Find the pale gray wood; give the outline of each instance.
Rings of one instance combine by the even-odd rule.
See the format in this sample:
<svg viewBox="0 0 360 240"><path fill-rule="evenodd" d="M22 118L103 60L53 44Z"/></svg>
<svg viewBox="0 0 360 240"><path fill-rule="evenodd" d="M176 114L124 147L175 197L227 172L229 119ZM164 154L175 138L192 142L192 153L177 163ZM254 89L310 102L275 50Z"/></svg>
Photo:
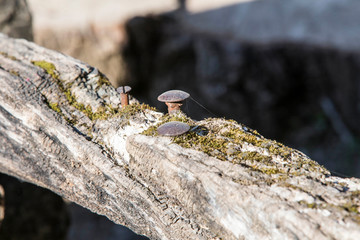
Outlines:
<svg viewBox="0 0 360 240"><path fill-rule="evenodd" d="M79 103L92 106L93 111L103 105L120 106L120 97L113 87L106 85L98 86L99 72L87 64L57 52L45 49L33 43L0 35L0 171L46 188L76 203L89 209L152 239L357 239L360 235L358 208L349 212L343 207L347 204L359 207L360 180L355 178L345 179L329 176L328 172L320 167L298 169L299 173L277 183L272 176L229 161L221 161L202 152L184 148L171 142L171 138L144 136L141 132L160 121L162 114L148 110L127 118L116 117L105 120L93 120L70 104L54 78L30 62L42 60L53 63L63 85L70 86L71 93ZM309 160L304 154L295 151L287 162ZM241 150L254 149L265 154L267 149L244 143ZM49 106L54 102L59 103L61 114ZM223 124L223 119L208 120L213 124ZM281 156L272 156L284 162ZM137 100L133 99L129 102L133 104Z"/></svg>

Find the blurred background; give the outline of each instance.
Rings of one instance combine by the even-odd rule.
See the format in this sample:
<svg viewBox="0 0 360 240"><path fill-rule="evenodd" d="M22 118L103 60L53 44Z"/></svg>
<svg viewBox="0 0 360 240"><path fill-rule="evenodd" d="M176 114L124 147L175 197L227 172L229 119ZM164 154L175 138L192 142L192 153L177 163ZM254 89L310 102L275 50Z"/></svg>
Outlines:
<svg viewBox="0 0 360 240"><path fill-rule="evenodd" d="M186 113L191 117L198 120L208 117L221 117L230 118L256 129L263 135L302 151L337 175L344 177L360 177L360 126L360 28L360 3L355 0L336 1L332 0L172 0L102 0L0 0L0 31L14 37L25 38L45 47L70 55L100 69L110 80L114 87L129 85L133 88L132 94L140 100L165 111L165 105L157 102L157 96L168 89L183 89L193 97L185 105ZM0 239L142 239L128 230L63 199L48 191L1 174L0 181L7 197L6 216L0 229ZM37 205L43 197L49 208L45 215ZM20 235L22 230L28 235ZM201 103L205 109L195 102Z"/></svg>

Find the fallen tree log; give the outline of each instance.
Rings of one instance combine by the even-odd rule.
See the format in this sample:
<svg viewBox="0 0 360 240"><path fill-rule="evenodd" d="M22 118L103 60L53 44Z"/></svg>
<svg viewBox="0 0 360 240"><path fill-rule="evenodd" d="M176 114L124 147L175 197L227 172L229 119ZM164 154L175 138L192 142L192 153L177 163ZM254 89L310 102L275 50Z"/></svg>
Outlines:
<svg viewBox="0 0 360 240"><path fill-rule="evenodd" d="M129 106L120 109L120 96L97 69L75 59L41 47L33 43L0 35L0 167L0 171L23 180L46 188L74 202L152 239L355 239L360 236L360 216L359 212L360 180L353 178L345 179L331 176L327 170L300 152L263 137L258 133L239 123L222 119L207 119L197 122L183 115L167 116L131 98ZM195 127L185 135L171 138L156 136L156 125L171 120L182 120Z"/></svg>

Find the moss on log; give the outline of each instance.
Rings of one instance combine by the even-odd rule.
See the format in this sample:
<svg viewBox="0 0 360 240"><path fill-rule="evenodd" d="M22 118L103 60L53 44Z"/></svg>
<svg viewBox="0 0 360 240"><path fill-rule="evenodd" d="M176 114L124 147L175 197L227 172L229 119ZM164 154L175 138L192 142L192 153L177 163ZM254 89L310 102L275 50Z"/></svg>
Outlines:
<svg viewBox="0 0 360 240"><path fill-rule="evenodd" d="M345 179L332 176L326 169L297 150L289 148L275 141L266 139L254 130L234 121L222 119L207 119L197 122L183 115L175 117L162 114L132 98L128 107L120 109L120 96L97 69L63 54L40 47L33 43L0 35L0 171L46 188L72 201L152 239L356 239L360 234L360 216L359 212L360 180L353 178ZM185 135L172 138L157 136L154 130L159 124L174 119L187 122L192 126L191 131Z"/></svg>

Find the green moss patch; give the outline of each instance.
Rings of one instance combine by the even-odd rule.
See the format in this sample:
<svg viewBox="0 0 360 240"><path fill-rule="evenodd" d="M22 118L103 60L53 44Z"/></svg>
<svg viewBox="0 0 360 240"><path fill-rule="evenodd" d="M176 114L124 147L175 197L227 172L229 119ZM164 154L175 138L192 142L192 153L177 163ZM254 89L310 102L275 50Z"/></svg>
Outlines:
<svg viewBox="0 0 360 240"><path fill-rule="evenodd" d="M45 70L56 82L61 92L63 92L69 104L86 115L91 121L98 120L105 120L112 117L119 117L119 116L128 118L146 109L156 111L156 109L149 106L145 104L135 104L129 105L123 108L113 107L110 105L106 104L94 111L90 105L85 105L82 103L78 102L75 95L71 93L71 84L65 85L59 77L59 75L54 64L46 61L32 61L32 64L41 68ZM107 85L111 85L107 78L100 72L100 79L98 82L98 86ZM48 103L49 107L55 111L61 114L61 110L58 103Z"/></svg>
<svg viewBox="0 0 360 240"><path fill-rule="evenodd" d="M18 60L16 57L12 56L5 52L0 52L0 56L1 55L9 59L16 61Z"/></svg>
<svg viewBox="0 0 360 240"><path fill-rule="evenodd" d="M328 173L327 170L314 161L301 154L295 150L275 141L267 139L262 136L256 131L242 125L232 120L218 119L209 118L197 123L187 117L181 116L170 116L166 114L158 125L150 127L142 133L150 136L157 136L156 130L158 126L166 122L173 121L179 121L187 123L191 126L191 130L187 133L179 136L172 137L173 142L183 147L201 151L208 155L224 161L230 161L235 164L240 164L251 168L256 171L264 173L268 175L275 175L280 179L284 179L284 176L295 176L305 174L305 171L311 171L319 173ZM199 134L196 129L201 128L207 129L207 134ZM275 160L279 157L281 158L281 162Z"/></svg>
<svg viewBox="0 0 360 240"><path fill-rule="evenodd" d="M97 82L97 87L99 88L104 85L109 86L111 85L110 81L108 79L104 74L99 71L100 78L99 79Z"/></svg>
<svg viewBox="0 0 360 240"><path fill-rule="evenodd" d="M54 64L51 63L46 61L32 61L31 63L34 65L39 67L43 69L55 79L59 79L59 77L58 72L57 72L55 67Z"/></svg>
<svg viewBox="0 0 360 240"><path fill-rule="evenodd" d="M303 200L298 202L301 205L307 208L312 209L318 209L323 210L325 209L331 212L334 211L346 211L345 217L351 219L356 223L360 225L360 218L359 205L355 204L351 201L349 203L337 205L324 202L318 203L312 202L314 203L309 203Z"/></svg>
<svg viewBox="0 0 360 240"><path fill-rule="evenodd" d="M109 118L121 115L122 116L129 117L137 113L146 109L156 110L145 104L135 104L127 106L124 108L113 107L110 105L106 104L94 111L90 105L85 105L82 103L78 102L75 95L71 93L71 84L65 85L59 77L59 75L54 64L46 61L32 61L32 64L41 68L45 70L56 82L61 92L63 92L69 104L86 115L91 121L98 120L105 120ZM100 72L100 79L98 82L98 86L106 85L110 85L110 83L106 77ZM59 107L59 103L48 103L49 107L55 111L61 114L61 108ZM71 119L66 119L69 121Z"/></svg>
<svg viewBox="0 0 360 240"><path fill-rule="evenodd" d="M82 104L75 104L79 110L83 112L92 120L106 120L110 118L119 117L126 119L130 119L133 116L140 113L146 111L144 110L149 110L156 111L156 109L146 104L140 104L137 103L129 105L119 108L113 108L112 106L108 105L98 108L97 111L93 112L91 106L86 106L86 107Z"/></svg>
<svg viewBox="0 0 360 240"><path fill-rule="evenodd" d="M14 70L11 69L9 72L11 74L18 77L20 76L18 71Z"/></svg>
<svg viewBox="0 0 360 240"><path fill-rule="evenodd" d="M58 103L48 103L49 107L53 110L58 113L61 113L62 112L60 108L59 107Z"/></svg>
<svg viewBox="0 0 360 240"><path fill-rule="evenodd" d="M121 108L118 111L115 115L115 117L119 116L127 118L129 118L147 110L156 111L157 111L157 109L146 104L142 104L136 103L135 104L131 104Z"/></svg>
<svg viewBox="0 0 360 240"><path fill-rule="evenodd" d="M73 118L69 118L65 116L60 107L58 103L53 102L49 102L46 98L45 102L48 106L51 109L62 116L69 124L74 125L78 122L77 118L74 116L71 117Z"/></svg>
<svg viewBox="0 0 360 240"><path fill-rule="evenodd" d="M206 136L200 136L198 135L194 132L190 132L190 133L179 136L174 137L173 142L178 144L183 147L187 148L191 148L202 151L210 156L213 156L221 160L227 160L226 147L228 145L229 141L221 137L216 136L213 132L208 133Z"/></svg>

